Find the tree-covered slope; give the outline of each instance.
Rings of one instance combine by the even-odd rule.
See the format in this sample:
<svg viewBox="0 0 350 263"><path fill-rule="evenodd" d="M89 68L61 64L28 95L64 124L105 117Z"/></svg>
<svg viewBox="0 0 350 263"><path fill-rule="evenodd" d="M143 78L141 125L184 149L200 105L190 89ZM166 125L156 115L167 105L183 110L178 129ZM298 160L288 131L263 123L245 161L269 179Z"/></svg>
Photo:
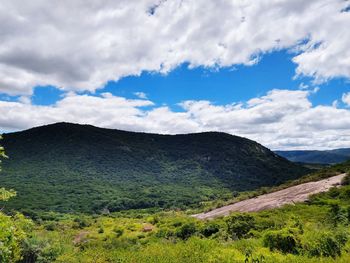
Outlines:
<svg viewBox="0 0 350 263"><path fill-rule="evenodd" d="M51 210L63 212L98 212L104 209L114 211L133 208L156 207L181 207L216 198L230 197L234 191L252 190L262 186L276 185L289 180L298 178L306 173L306 169L290 162L257 143L247 139L222 133L213 132L182 135L162 135L128 132L67 123L59 123L4 135L3 144L10 159L3 161L3 172L0 176L0 186L16 189L19 195L8 203L6 207L27 210Z"/></svg>
<svg viewBox="0 0 350 263"><path fill-rule="evenodd" d="M343 149L327 150L323 151L311 150L306 150L284 151L276 151L277 154L286 158L291 161L295 162L310 163L329 164L333 164L340 163L345 161L350 160L350 149L348 148L341 148Z"/></svg>

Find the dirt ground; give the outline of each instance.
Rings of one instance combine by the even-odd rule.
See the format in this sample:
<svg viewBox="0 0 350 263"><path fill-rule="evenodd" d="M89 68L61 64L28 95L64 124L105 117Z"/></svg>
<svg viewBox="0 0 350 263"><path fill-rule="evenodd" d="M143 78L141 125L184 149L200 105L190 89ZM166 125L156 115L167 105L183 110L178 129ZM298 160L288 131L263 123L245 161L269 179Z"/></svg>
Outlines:
<svg viewBox="0 0 350 263"><path fill-rule="evenodd" d="M280 207L286 204L296 203L299 202L303 202L307 200L309 196L318 193L328 191L332 187L339 185L341 181L345 176L347 174L342 174L325 179L319 181L306 183L295 186L290 187L282 190L267 194L262 195L251 199L249 199L226 206L204 213L197 214L192 216L201 219L211 219L216 217L228 215L229 213L234 211L245 212L252 212L270 209Z"/></svg>

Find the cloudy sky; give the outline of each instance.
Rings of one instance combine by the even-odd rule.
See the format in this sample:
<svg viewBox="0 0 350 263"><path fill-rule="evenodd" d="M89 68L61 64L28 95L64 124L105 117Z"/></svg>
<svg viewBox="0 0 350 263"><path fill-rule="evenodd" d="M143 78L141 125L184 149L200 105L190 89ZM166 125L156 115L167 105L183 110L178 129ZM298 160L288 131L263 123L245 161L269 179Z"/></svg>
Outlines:
<svg viewBox="0 0 350 263"><path fill-rule="evenodd" d="M55 1L33 0L29 1L11 0L0 0L0 132L9 132L61 121L92 124L96 126L129 130L171 134L207 131L223 131L255 140L273 149L326 149L350 146L350 0L172 0L67 0Z"/></svg>

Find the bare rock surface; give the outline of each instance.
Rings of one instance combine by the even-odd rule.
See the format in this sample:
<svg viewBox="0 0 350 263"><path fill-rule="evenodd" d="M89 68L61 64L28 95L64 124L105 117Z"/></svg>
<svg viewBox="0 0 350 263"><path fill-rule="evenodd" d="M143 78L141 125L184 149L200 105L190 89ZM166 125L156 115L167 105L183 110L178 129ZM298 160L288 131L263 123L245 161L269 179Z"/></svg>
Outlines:
<svg viewBox="0 0 350 263"><path fill-rule="evenodd" d="M199 219L210 219L221 216L225 216L234 211L241 212L253 212L275 208L281 207L283 205L306 201L309 197L314 194L328 191L332 187L339 185L346 174L342 174L318 181L305 183L287 188L282 190L266 194L253 198L242 201L229 205L218 208L208 212L197 214L192 216Z"/></svg>

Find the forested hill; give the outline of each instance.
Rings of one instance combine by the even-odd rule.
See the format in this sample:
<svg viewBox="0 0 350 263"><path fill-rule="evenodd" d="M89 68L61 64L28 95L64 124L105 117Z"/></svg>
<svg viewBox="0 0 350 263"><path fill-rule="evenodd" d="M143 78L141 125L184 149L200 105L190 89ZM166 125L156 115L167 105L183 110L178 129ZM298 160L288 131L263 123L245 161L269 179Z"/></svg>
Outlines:
<svg viewBox="0 0 350 263"><path fill-rule="evenodd" d="M3 171L0 175L0 185L7 188L13 188L18 192L18 196L6 204L7 208L14 208L29 212L43 210L50 210L62 212L98 212L103 210L116 211L124 209L152 207L183 207L206 200L233 196L234 191L252 190L262 186L275 185L301 176L308 172L305 168L290 162L257 143L247 139L223 133L211 132L182 135L162 135L130 132L66 123L58 123L14 133L4 134L2 143L9 158L3 162Z"/></svg>

